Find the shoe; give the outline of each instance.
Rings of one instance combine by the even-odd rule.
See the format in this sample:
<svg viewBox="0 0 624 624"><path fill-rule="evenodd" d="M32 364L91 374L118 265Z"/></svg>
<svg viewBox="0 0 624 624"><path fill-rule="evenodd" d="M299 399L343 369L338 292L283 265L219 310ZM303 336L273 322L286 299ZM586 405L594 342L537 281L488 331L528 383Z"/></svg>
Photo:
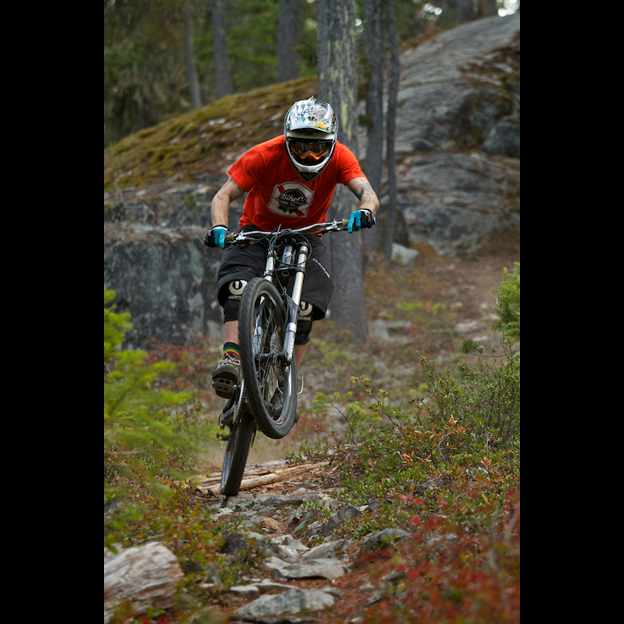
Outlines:
<svg viewBox="0 0 624 624"><path fill-rule="evenodd" d="M281 410L282 412L284 398L283 391L283 386L282 382L280 382L271 400L271 404L273 408L273 413L272 415L275 420L278 420L281 415ZM300 416L298 410L296 410L295 414L294 423L298 423Z"/></svg>
<svg viewBox="0 0 624 624"><path fill-rule="evenodd" d="M240 361L238 357L231 355L226 355L216 368L212 374L212 385L217 395L222 398L232 398L239 384L240 376Z"/></svg>

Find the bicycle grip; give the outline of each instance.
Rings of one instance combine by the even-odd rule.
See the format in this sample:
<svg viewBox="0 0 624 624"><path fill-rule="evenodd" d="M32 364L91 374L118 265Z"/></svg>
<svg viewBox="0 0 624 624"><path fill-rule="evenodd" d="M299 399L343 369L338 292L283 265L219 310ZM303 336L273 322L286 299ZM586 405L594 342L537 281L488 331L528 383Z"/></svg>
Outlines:
<svg viewBox="0 0 624 624"><path fill-rule="evenodd" d="M343 219L342 222L342 227L347 227L349 222L349 219Z"/></svg>
<svg viewBox="0 0 624 624"><path fill-rule="evenodd" d="M226 234L224 238L225 242L228 243L234 242L236 235L235 233L228 233L230 234Z"/></svg>

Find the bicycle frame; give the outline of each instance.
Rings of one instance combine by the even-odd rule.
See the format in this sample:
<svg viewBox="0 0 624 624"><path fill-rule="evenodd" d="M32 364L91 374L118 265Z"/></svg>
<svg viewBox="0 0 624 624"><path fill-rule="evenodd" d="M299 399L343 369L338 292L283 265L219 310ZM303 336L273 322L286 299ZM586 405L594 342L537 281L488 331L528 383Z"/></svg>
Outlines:
<svg viewBox="0 0 624 624"><path fill-rule="evenodd" d="M298 229L279 229L273 232L254 231L248 232L242 232L226 236L226 242L251 244L263 239L272 238L263 275L264 279L274 283L275 276L281 274L285 277L289 276L292 271L296 272L292 293L285 296L287 318L284 342L284 350L278 357L286 367L290 364L294 355L294 344L297 325L297 321L307 260L309 256L310 248L304 240L297 241L295 236L307 233L322 234L329 231L342 231L348 226L348 219L342 220L316 224ZM286 241L280 261L277 257L277 239L293 237L292 241Z"/></svg>

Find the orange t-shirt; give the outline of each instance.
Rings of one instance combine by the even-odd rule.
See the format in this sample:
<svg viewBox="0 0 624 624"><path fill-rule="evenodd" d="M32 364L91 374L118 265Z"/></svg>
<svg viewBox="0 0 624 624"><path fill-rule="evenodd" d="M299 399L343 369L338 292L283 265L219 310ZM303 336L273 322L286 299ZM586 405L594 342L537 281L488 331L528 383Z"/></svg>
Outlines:
<svg viewBox="0 0 624 624"><path fill-rule="evenodd" d="M248 194L244 206L243 215L239 222L240 226L253 225L264 231L272 231L278 227L298 228L326 221L326 216L337 184L341 183L346 186L353 178L365 176L351 150L337 141L332 157L323 172L311 182L307 182L300 177L289 159L285 144L285 137L281 135L252 148L240 157L228 171L233 181Z"/></svg>

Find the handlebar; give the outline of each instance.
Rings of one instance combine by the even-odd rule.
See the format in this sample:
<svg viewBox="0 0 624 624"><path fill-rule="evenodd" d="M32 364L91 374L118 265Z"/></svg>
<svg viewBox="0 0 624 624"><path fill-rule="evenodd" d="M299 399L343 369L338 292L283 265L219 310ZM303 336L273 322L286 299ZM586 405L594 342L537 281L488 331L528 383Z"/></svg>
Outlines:
<svg viewBox="0 0 624 624"><path fill-rule="evenodd" d="M251 242L275 235L283 235L300 234L313 232L318 233L324 233L330 231L342 231L348 227L348 219L315 224L298 229L285 229L268 232L264 231L252 231L226 234L225 239L225 243L247 242Z"/></svg>

